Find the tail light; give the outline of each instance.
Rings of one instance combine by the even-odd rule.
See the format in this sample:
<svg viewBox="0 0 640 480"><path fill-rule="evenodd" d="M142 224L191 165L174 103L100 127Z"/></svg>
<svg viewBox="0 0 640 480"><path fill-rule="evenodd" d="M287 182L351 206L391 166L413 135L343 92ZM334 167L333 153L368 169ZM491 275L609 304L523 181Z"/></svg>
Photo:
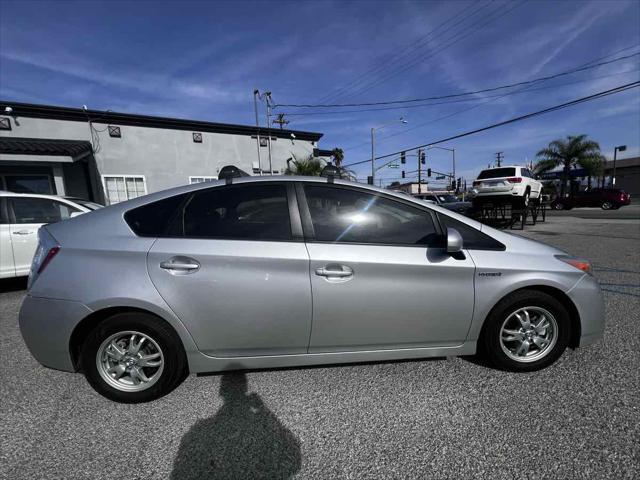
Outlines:
<svg viewBox="0 0 640 480"><path fill-rule="evenodd" d="M582 271L592 276L592 266L590 262L586 260L573 257L565 255L556 255L555 258L576 268L577 269Z"/></svg>
<svg viewBox="0 0 640 480"><path fill-rule="evenodd" d="M521 178L523 177L511 177L506 180L510 183L521 183L523 179Z"/></svg>
<svg viewBox="0 0 640 480"><path fill-rule="evenodd" d="M45 227L41 227L38 231L38 245L34 256L32 262L29 274L28 285L29 289L36 279L45 269L61 249L61 247L53 236L47 231Z"/></svg>
<svg viewBox="0 0 640 480"><path fill-rule="evenodd" d="M59 251L60 250L60 246L56 245L48 250L37 271L38 275L39 274L43 271L53 258Z"/></svg>

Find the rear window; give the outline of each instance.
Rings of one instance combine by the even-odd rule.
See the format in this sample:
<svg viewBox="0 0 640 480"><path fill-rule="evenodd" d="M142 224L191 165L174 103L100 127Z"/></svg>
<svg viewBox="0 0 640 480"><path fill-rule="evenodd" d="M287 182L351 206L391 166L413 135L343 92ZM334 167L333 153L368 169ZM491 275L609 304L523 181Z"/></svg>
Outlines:
<svg viewBox="0 0 640 480"><path fill-rule="evenodd" d="M503 168L499 168L484 170L479 174L477 178L480 179L501 178L504 177L512 177L516 175L516 169L511 167L507 167Z"/></svg>
<svg viewBox="0 0 640 480"><path fill-rule="evenodd" d="M128 211L124 216L125 220L133 231L140 236L144 236L155 237L162 236L166 233L169 223L175 215L178 208L189 194L184 194L171 197L142 206Z"/></svg>

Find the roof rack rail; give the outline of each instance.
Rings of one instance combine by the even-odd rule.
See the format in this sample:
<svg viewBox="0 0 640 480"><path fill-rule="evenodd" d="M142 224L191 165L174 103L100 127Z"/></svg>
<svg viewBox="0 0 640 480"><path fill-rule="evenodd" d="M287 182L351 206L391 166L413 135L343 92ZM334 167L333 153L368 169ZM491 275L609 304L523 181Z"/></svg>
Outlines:
<svg viewBox="0 0 640 480"><path fill-rule="evenodd" d="M227 184L231 184L234 178L246 177L251 176L246 172L233 165L226 165L220 169L218 176L218 180L225 180Z"/></svg>

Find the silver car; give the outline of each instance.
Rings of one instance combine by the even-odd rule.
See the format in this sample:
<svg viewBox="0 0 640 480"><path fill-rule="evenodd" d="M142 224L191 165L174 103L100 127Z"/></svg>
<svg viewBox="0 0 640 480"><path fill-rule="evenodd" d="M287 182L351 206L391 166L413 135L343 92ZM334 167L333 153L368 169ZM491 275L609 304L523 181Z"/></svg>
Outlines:
<svg viewBox="0 0 640 480"><path fill-rule="evenodd" d="M406 359L482 353L496 368L519 372L539 370L555 362L566 348L586 345L603 336L603 298L588 263L547 245L498 231L438 206L373 187L330 178L280 177L250 177L175 188L112 206L40 229L38 250L32 265L28 292L20 313L20 330L32 354L44 366L71 372L82 371L95 390L114 401L145 402L167 394L190 373Z"/></svg>

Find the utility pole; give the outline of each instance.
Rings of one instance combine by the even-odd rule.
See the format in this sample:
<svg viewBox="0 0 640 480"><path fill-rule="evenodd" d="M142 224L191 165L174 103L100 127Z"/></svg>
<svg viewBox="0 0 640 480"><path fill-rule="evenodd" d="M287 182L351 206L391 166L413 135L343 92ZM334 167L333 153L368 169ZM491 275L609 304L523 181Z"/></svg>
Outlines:
<svg viewBox="0 0 640 480"><path fill-rule="evenodd" d="M499 152L495 153L496 157L496 166L501 168L502 160L504 157L502 150L501 152Z"/></svg>
<svg viewBox="0 0 640 480"><path fill-rule="evenodd" d="M271 116L271 92L264 92L263 96L265 100L267 109L266 115L267 121L268 148L269 167L270 175L273 175L272 161L271 142L271 134L269 130L271 122L270 118Z"/></svg>
<svg viewBox="0 0 640 480"><path fill-rule="evenodd" d="M421 194L421 156L422 150L418 148L417 155L418 175L418 194Z"/></svg>
<svg viewBox="0 0 640 480"><path fill-rule="evenodd" d="M286 114L282 113L280 113L277 115L277 119L273 120L273 123L279 124L281 130L282 130L284 125L286 125L290 123L290 121L286 120L285 121L284 115Z"/></svg>
<svg viewBox="0 0 640 480"><path fill-rule="evenodd" d="M259 90L255 89L253 93L254 105L257 132L256 136L257 140L257 144L258 164L259 175L262 176L261 158L260 151L260 131L258 114L258 110L257 101L260 96L259 94Z"/></svg>

